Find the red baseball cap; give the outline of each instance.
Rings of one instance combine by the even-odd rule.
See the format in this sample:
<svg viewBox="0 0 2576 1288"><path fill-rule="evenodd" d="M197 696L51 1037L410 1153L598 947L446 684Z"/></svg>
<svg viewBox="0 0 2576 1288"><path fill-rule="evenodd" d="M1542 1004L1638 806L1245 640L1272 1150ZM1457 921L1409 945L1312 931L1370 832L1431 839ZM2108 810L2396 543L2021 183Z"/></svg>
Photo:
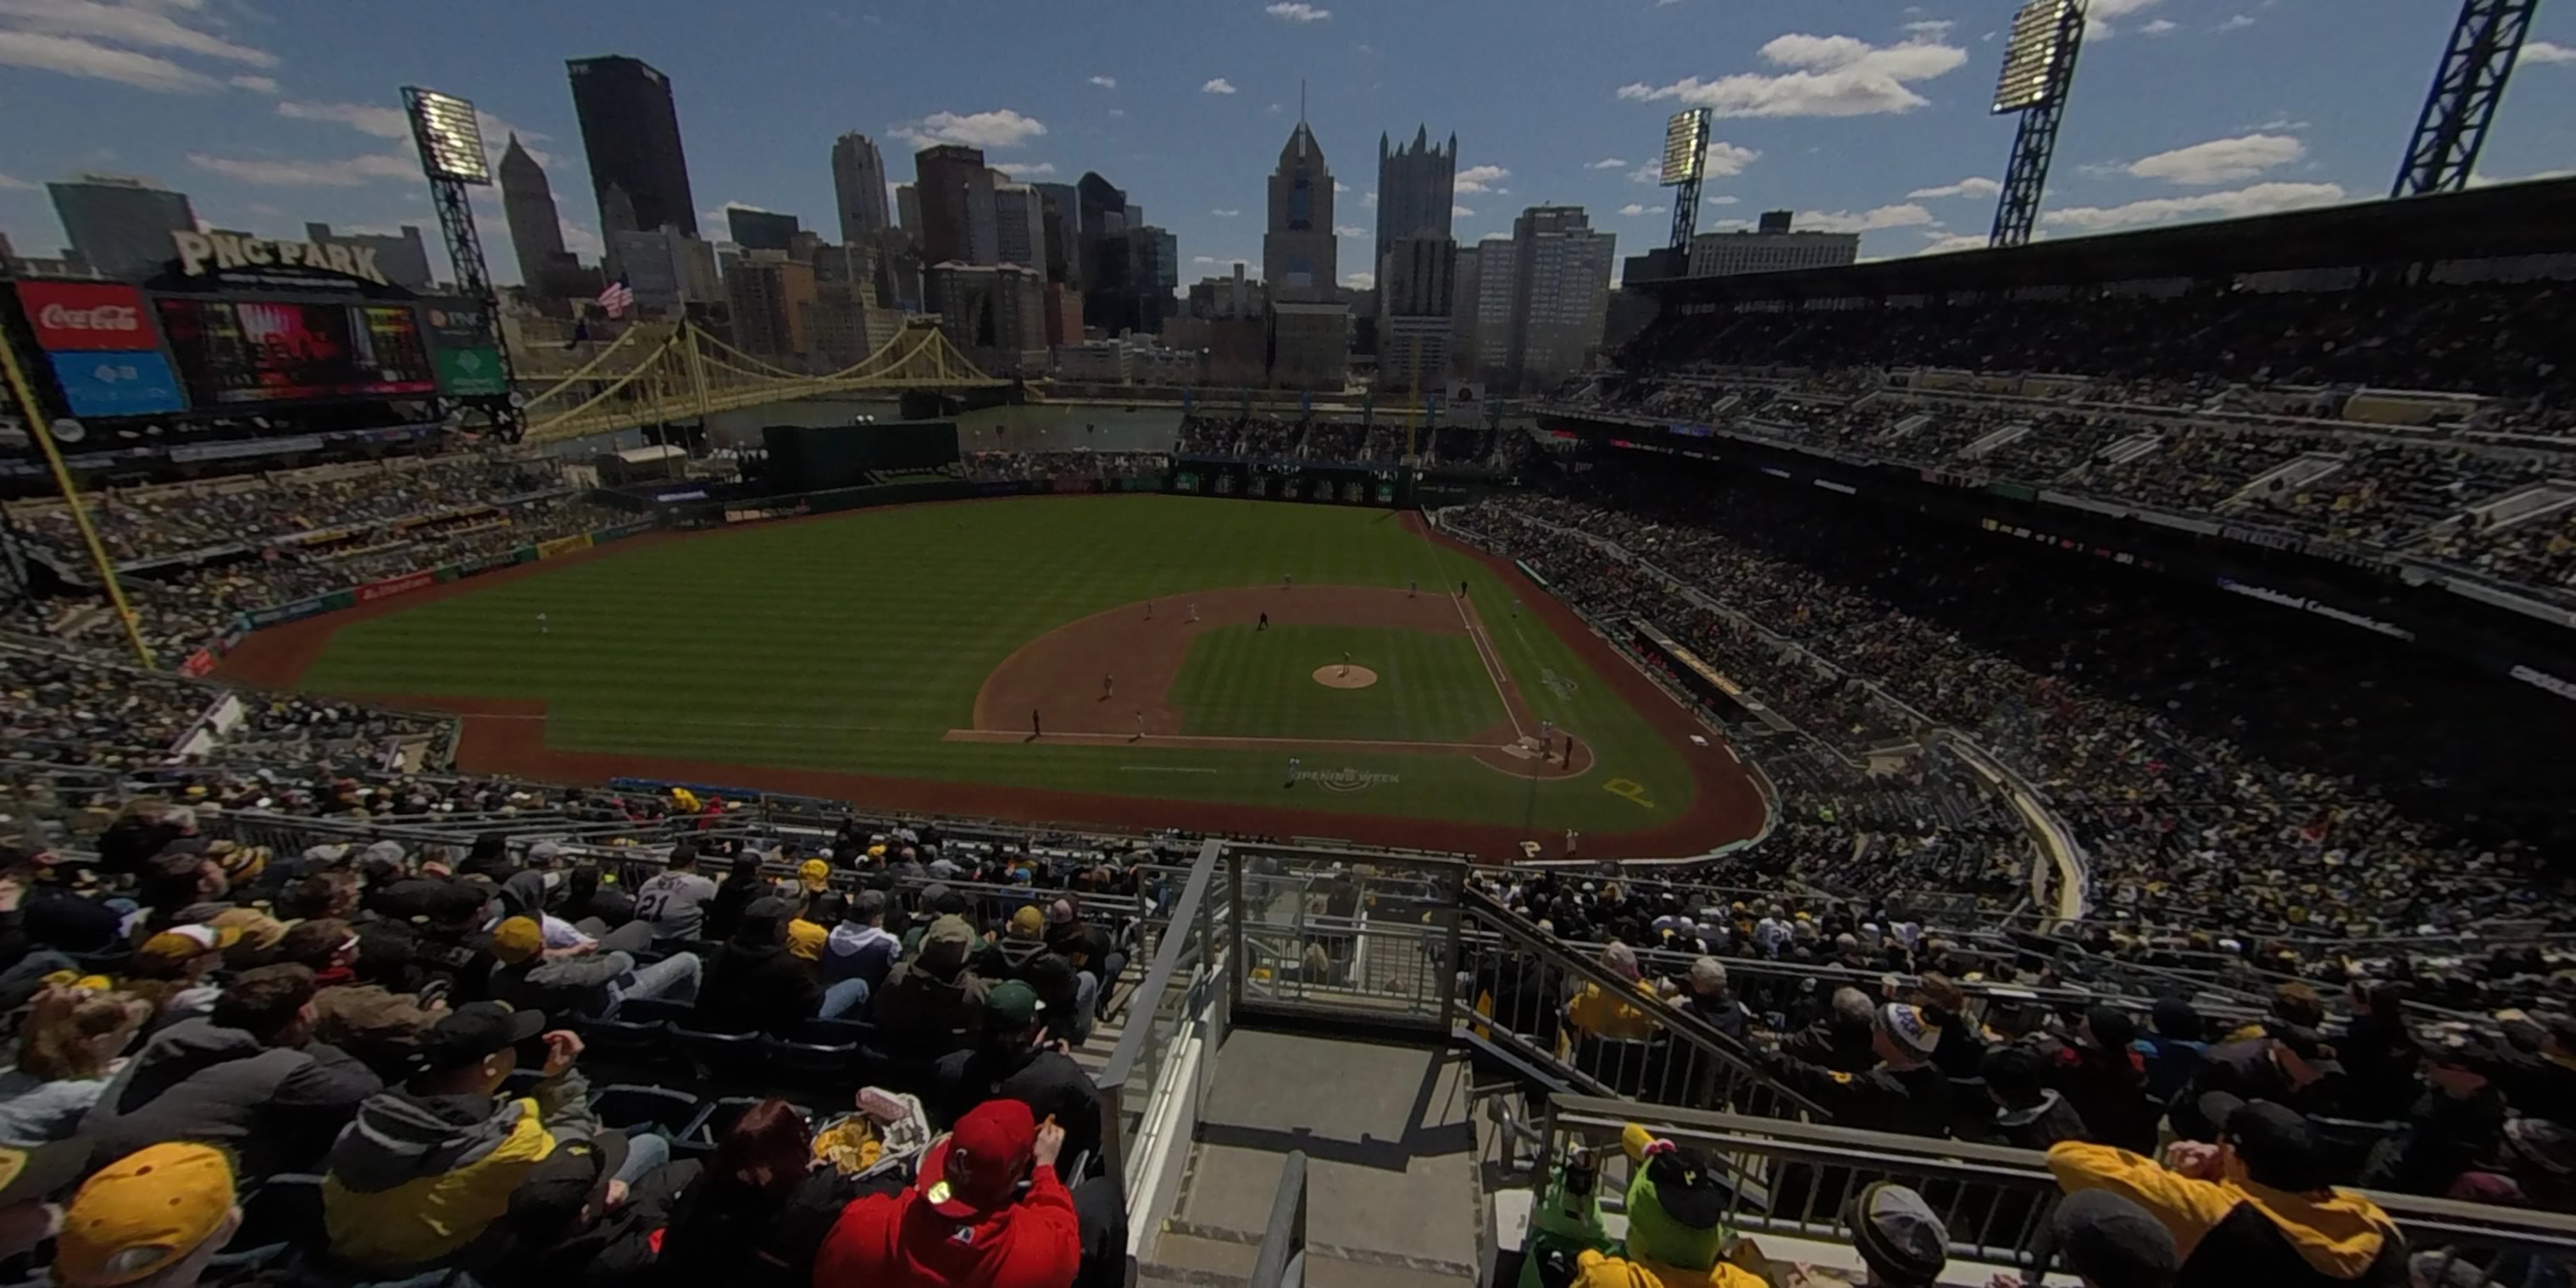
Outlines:
<svg viewBox="0 0 2576 1288"><path fill-rule="evenodd" d="M925 1155L917 1183L922 1196L940 1216L957 1220L981 1216L1006 1206L1033 1163L1036 1125L1027 1103L1013 1099L996 1099L982 1104L959 1120L948 1135L933 1143Z"/></svg>

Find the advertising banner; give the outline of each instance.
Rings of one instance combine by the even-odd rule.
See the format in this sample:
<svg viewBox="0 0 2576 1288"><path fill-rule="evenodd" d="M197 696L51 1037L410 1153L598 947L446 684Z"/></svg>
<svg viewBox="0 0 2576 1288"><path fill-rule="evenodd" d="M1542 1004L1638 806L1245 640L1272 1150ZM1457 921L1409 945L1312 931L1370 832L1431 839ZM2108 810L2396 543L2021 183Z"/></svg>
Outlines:
<svg viewBox="0 0 2576 1288"><path fill-rule="evenodd" d="M540 559L552 558L589 548L591 544L591 536L587 533L538 542L536 548Z"/></svg>
<svg viewBox="0 0 2576 1288"><path fill-rule="evenodd" d="M484 313L477 308L432 304L421 310L435 355L438 385L441 392L454 397L493 396L509 392L499 352Z"/></svg>
<svg viewBox="0 0 2576 1288"><path fill-rule="evenodd" d="M407 574L358 587L352 593L357 602L372 602L407 593L435 584L435 573L423 571Z"/></svg>
<svg viewBox="0 0 2576 1288"><path fill-rule="evenodd" d="M651 520L641 520L607 526L592 530L591 537L594 545L602 545L650 530L657 525Z"/></svg>
<svg viewBox="0 0 2576 1288"><path fill-rule="evenodd" d="M252 630L315 615L327 609L327 597L318 597L252 611L246 617L246 623Z"/></svg>
<svg viewBox="0 0 2576 1288"><path fill-rule="evenodd" d="M135 287L118 284L32 281L20 283L16 289L39 346L49 352L104 350L131 351L151 348L156 345L144 313L141 294Z"/></svg>
<svg viewBox="0 0 2576 1288"><path fill-rule="evenodd" d="M345 590L332 592L322 597L322 604L326 611L346 608L354 605L357 601L354 591Z"/></svg>
<svg viewBox="0 0 2576 1288"><path fill-rule="evenodd" d="M116 351L88 350L49 353L55 377L70 410L80 417L113 417L161 414L184 410L187 406L167 359L157 350Z"/></svg>

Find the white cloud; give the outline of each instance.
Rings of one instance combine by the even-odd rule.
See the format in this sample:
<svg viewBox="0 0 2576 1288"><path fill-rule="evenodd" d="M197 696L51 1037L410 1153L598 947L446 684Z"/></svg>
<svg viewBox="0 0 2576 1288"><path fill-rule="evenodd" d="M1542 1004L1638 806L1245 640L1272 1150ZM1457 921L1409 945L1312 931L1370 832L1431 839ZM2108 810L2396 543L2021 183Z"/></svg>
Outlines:
<svg viewBox="0 0 2576 1288"><path fill-rule="evenodd" d="M1452 211L1453 218L1474 218L1476 212L1466 206L1453 204Z"/></svg>
<svg viewBox="0 0 2576 1288"><path fill-rule="evenodd" d="M1362 203L1365 208L1374 209L1378 206L1378 194L1374 189L1364 193Z"/></svg>
<svg viewBox="0 0 2576 1288"><path fill-rule="evenodd" d="M1332 230L1337 237L1344 238L1354 238L1367 237L1371 235L1368 229L1357 225L1337 224Z"/></svg>
<svg viewBox="0 0 2576 1288"><path fill-rule="evenodd" d="M2222 33L2240 30L2256 25L2257 20L2249 15L2240 13L2231 16L2214 27L2213 32Z"/></svg>
<svg viewBox="0 0 2576 1288"><path fill-rule="evenodd" d="M2576 63L2576 48L2542 40L2525 42L2518 56L2518 63L2541 64L2557 64Z"/></svg>
<svg viewBox="0 0 2576 1288"><path fill-rule="evenodd" d="M1333 191L1337 194L1347 193L1350 190L1347 184L1336 178L1333 183Z"/></svg>
<svg viewBox="0 0 2576 1288"><path fill-rule="evenodd" d="M1214 257L1201 255L1193 257L1192 261L1193 265L1212 266L1220 262Z"/></svg>
<svg viewBox="0 0 2576 1288"><path fill-rule="evenodd" d="M2168 19L2158 18L2141 25L2138 29L2142 34L2152 37L2163 36L2179 29L2179 24Z"/></svg>
<svg viewBox="0 0 2576 1288"><path fill-rule="evenodd" d="M1650 207L1639 203L1628 203L1617 212L1626 217L1641 217L1651 215L1662 215L1667 213L1667 207L1660 205Z"/></svg>
<svg viewBox="0 0 2576 1288"><path fill-rule="evenodd" d="M1026 162L996 161L989 164L991 168L1017 179L1045 177L1054 175L1058 169L1052 162Z"/></svg>
<svg viewBox="0 0 2576 1288"><path fill-rule="evenodd" d="M1454 176L1453 190L1460 193L1480 193L1492 191L1504 191L1495 186L1512 173L1502 166L1482 165L1459 171Z"/></svg>
<svg viewBox="0 0 2576 1288"><path fill-rule="evenodd" d="M2259 134L2213 140L2141 158L2125 169L2133 177L2158 180L2186 186L2204 186L2240 182L2275 167L2297 161L2306 154L2305 145L2294 136Z"/></svg>
<svg viewBox="0 0 2576 1288"><path fill-rule="evenodd" d="M1299 0L1283 0L1266 6L1264 12L1283 21L1301 24L1325 21L1331 17L1331 11Z"/></svg>
<svg viewBox="0 0 2576 1288"><path fill-rule="evenodd" d="M73 76L110 81L157 93L196 93L217 89L219 82L163 58L106 46L84 39L13 30L0 30L0 64L47 70Z"/></svg>
<svg viewBox="0 0 2576 1288"><path fill-rule="evenodd" d="M388 152L324 161L229 158L197 153L188 154L188 163L199 169L252 185L290 187L356 187L383 180L421 180L421 170L415 157L405 152Z"/></svg>
<svg viewBox="0 0 2576 1288"><path fill-rule="evenodd" d="M1088 78L1087 84L1109 90L1115 90L1119 84L1115 77L1106 75L1095 75Z"/></svg>
<svg viewBox="0 0 2576 1288"><path fill-rule="evenodd" d="M238 75L230 78L229 82L233 87L256 93L267 94L276 94L279 90L279 84L274 78L260 75Z"/></svg>
<svg viewBox="0 0 2576 1288"><path fill-rule="evenodd" d="M1958 197L1975 198L1991 197L1999 193L2002 186L1996 181L1980 176L1971 176L1951 184L1914 190L1906 194L1911 199L1932 199Z"/></svg>
<svg viewBox="0 0 2576 1288"><path fill-rule="evenodd" d="M2163 0L2091 0L2086 9L2086 40L2100 40L2112 38L2120 31L2114 24L2114 20L2129 17L2157 6Z"/></svg>
<svg viewBox="0 0 2576 1288"><path fill-rule="evenodd" d="M1927 242L1914 253L1920 255L1937 254L1986 248L1990 242L1990 235L1965 233L1927 233Z"/></svg>
<svg viewBox="0 0 2576 1288"><path fill-rule="evenodd" d="M1839 211L1804 211L1797 216L1794 226L1803 231L1848 233L1907 227L1930 226L1938 222L1928 209L1917 203L1885 205L1861 212Z"/></svg>
<svg viewBox="0 0 2576 1288"><path fill-rule="evenodd" d="M1003 149L1021 146L1049 132L1041 121L1008 108L967 114L939 112L918 120L889 127L888 133L921 149L941 144L952 144L984 149Z"/></svg>
<svg viewBox="0 0 2576 1288"><path fill-rule="evenodd" d="M2153 198L2111 207L2077 207L2045 211L2041 218L2044 226L2074 232L2092 232L2139 225L2164 223L2199 217L2234 218L2330 204L2345 200L2346 192L2339 184L2271 182L2183 197Z"/></svg>
<svg viewBox="0 0 2576 1288"><path fill-rule="evenodd" d="M2548 169L2527 174L2503 176L2492 176L2482 173L2473 174L2466 184L2470 187L2485 187L2503 184L2559 179L2576 176L2576 169ZM0 187L8 186L0 183Z"/></svg>
<svg viewBox="0 0 2576 1288"><path fill-rule="evenodd" d="M1753 161L1761 156L1760 151L1713 139L1705 147L1702 160L1703 177L1729 177L1739 174ZM1650 185L1661 183L1661 166L1659 161L1649 161L1639 166L1630 173L1631 182Z"/></svg>
<svg viewBox="0 0 2576 1288"><path fill-rule="evenodd" d="M276 56L189 25L173 15L173 9L193 14L200 6L197 0L170 0L164 3L112 3L107 0L0 0L0 15L17 31L127 47L185 53L267 69L278 65Z"/></svg>
<svg viewBox="0 0 2576 1288"><path fill-rule="evenodd" d="M1911 86L1956 70L1968 60L1965 50L1933 40L1915 39L1883 47L1844 35L1824 37L1793 33L1775 38L1760 48L1762 60L1787 70L1777 74L1739 73L1705 81L1694 77L1657 87L1635 82L1618 90L1619 99L1631 101L1676 100L1730 117L1841 117L1910 112L1930 102Z"/></svg>
<svg viewBox="0 0 2576 1288"><path fill-rule="evenodd" d="M1622 158L1614 157L1606 157L1589 165L1587 169L1598 170L1608 170L1625 168L1629 163Z"/></svg>
<svg viewBox="0 0 2576 1288"><path fill-rule="evenodd" d="M408 139L411 135L408 119L400 108L368 104L298 101L290 100L276 104L276 114L289 119L336 122L370 135L391 140Z"/></svg>
<svg viewBox="0 0 2576 1288"><path fill-rule="evenodd" d="M559 213L558 221L565 248L577 255L596 258L604 254L605 248L603 240L597 232L564 218Z"/></svg>
<svg viewBox="0 0 2576 1288"><path fill-rule="evenodd" d="M1918 20L1903 24L1901 29L1910 33L1932 38L1946 37L1957 24L1950 20Z"/></svg>
<svg viewBox="0 0 2576 1288"><path fill-rule="evenodd" d="M1226 218L1238 217L1242 212L1238 209L1211 209L1210 214L1217 217Z"/></svg>
<svg viewBox="0 0 2576 1288"><path fill-rule="evenodd" d="M1726 194L1710 194L1704 200L1705 205L1728 206L1739 204L1741 199L1737 196Z"/></svg>
<svg viewBox="0 0 2576 1288"><path fill-rule="evenodd" d="M1373 289L1376 283L1375 275L1370 272L1361 271L1344 274L1341 285L1348 288L1363 291Z"/></svg>
<svg viewBox="0 0 2576 1288"><path fill-rule="evenodd" d="M4 173L0 173L0 191L40 191L40 185L13 177Z"/></svg>
<svg viewBox="0 0 2576 1288"><path fill-rule="evenodd" d="M1238 93L1238 89L1223 77L1207 80L1202 86L1202 93L1216 95L1232 95Z"/></svg>

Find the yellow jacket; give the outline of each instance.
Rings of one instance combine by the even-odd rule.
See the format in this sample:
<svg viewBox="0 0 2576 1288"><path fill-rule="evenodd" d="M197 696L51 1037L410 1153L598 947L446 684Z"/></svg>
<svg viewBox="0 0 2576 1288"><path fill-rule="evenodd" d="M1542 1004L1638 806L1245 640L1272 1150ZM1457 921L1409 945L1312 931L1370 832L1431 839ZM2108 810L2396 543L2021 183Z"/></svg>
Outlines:
<svg viewBox="0 0 2576 1288"><path fill-rule="evenodd" d="M1641 979L1633 983L1635 998L1614 994L1595 983L1587 982L1566 1007L1566 1019L1571 1026L1591 1036L1617 1040L1644 1040L1653 1035L1655 1027L1647 1010L1640 1008L1663 1005L1651 984Z"/></svg>
<svg viewBox="0 0 2576 1288"><path fill-rule="evenodd" d="M1577 1263L1579 1274L1574 1288L1768 1288L1762 1277L1723 1261L1704 1271L1673 1266L1643 1258L1614 1258L1597 1251L1586 1250L1579 1255Z"/></svg>
<svg viewBox="0 0 2576 1288"><path fill-rule="evenodd" d="M2322 1275L2347 1280L2361 1277L2397 1233L2393 1219L2368 1198L2336 1188L2309 1194L2282 1191L2237 1178L2208 1181L2185 1176L2144 1157L2114 1147L2066 1141L2048 1150L2048 1166L2064 1190L2106 1189L2136 1201L2163 1222L2175 1238L2178 1256L2188 1259L2205 1236L2242 1205L2251 1204L2275 1226L2301 1259Z"/></svg>
<svg viewBox="0 0 2576 1288"><path fill-rule="evenodd" d="M321 1190L329 1252L334 1259L360 1269L405 1270L444 1262L473 1243L505 1215L510 1198L528 1172L557 1146L535 1099L504 1102L504 1111L476 1125L440 1123L397 1092L372 1098L334 1150Z"/></svg>

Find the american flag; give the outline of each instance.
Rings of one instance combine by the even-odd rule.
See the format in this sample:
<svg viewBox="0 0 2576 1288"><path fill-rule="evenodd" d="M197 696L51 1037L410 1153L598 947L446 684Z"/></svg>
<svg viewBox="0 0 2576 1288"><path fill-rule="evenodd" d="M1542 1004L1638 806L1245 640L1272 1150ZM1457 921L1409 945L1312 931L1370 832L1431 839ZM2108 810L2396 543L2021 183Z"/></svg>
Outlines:
<svg viewBox="0 0 2576 1288"><path fill-rule="evenodd" d="M622 274L619 279L604 288L597 298L597 303L604 308L609 317L616 318L634 304L634 295Z"/></svg>

